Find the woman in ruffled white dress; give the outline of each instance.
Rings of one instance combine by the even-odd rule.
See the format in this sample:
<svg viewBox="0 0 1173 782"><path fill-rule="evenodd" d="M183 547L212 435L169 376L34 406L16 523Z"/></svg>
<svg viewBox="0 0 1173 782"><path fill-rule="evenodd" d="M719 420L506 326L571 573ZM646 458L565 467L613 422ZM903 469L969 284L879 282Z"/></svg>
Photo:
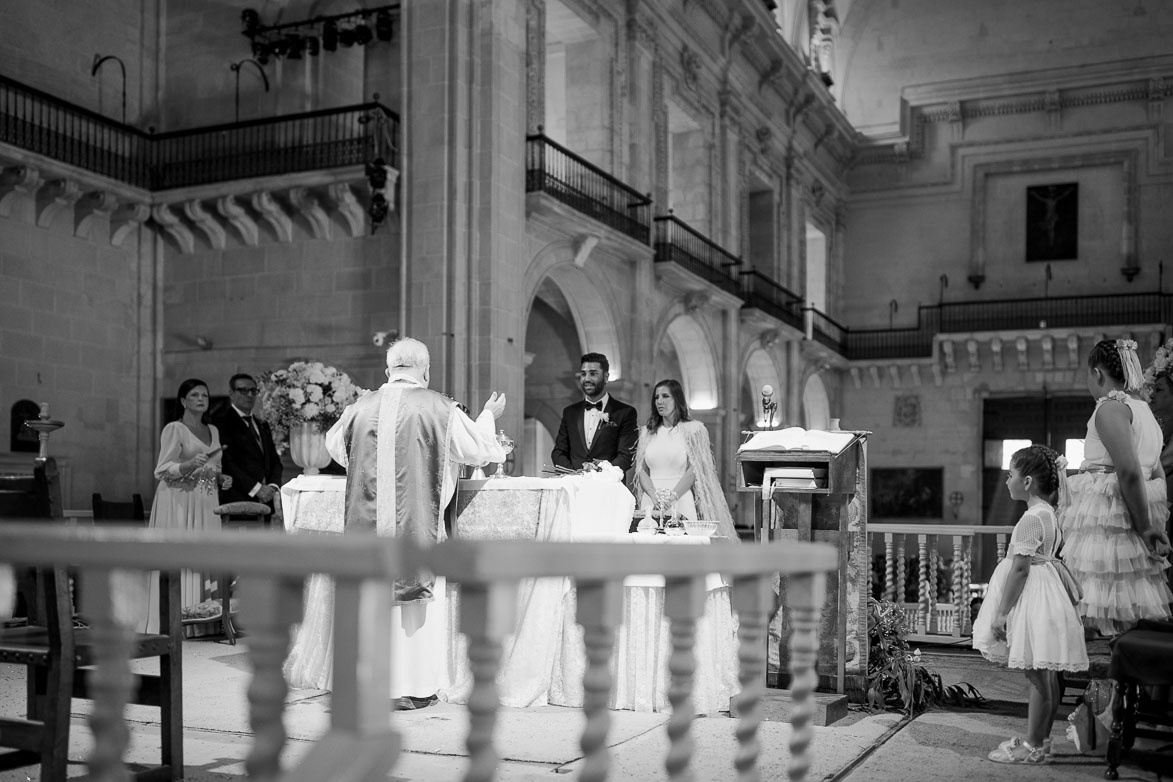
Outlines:
<svg viewBox="0 0 1173 782"><path fill-rule="evenodd" d="M180 385L177 396L182 413L181 418L165 425L160 437L160 453L154 473L159 480L151 510L149 524L151 528L194 530L221 530L220 518L212 512L219 505L218 486L231 486L231 476L221 475L221 445L217 428L205 421L210 399L207 384L197 379L187 379ZM189 608L203 602L203 574L184 569L180 576L181 608ZM144 626L146 632L158 632L158 572L151 575ZM200 634L200 628L193 627L193 634Z"/></svg>
<svg viewBox="0 0 1173 782"><path fill-rule="evenodd" d="M1077 597L1065 588L1061 561L1057 557L1063 539L1053 504L1059 498L1067 464L1052 449L1034 444L1013 454L1006 484L1012 499L1027 502L1027 509L1013 530L1006 557L999 563L991 577L987 593L972 629L972 645L988 659L1024 671L1030 687L1027 730L1023 738L1015 737L1004 742L987 755L994 762L1032 764L1047 763L1050 746L1050 734L1060 700L1057 671L1085 671L1088 664L1082 626L1074 607Z"/></svg>
<svg viewBox="0 0 1173 782"><path fill-rule="evenodd" d="M1173 594L1164 578L1170 546L1164 527L1169 513L1164 475L1160 462L1163 440L1160 427L1147 403L1133 395L1144 385L1134 341L1128 340L1103 340L1093 347L1088 356L1087 382L1089 391L1096 400L1095 410L1088 423L1081 472L1070 479L1071 503L1059 516L1066 541L1063 556L1084 592L1078 609L1087 627L1112 636L1132 628L1141 619L1167 619Z"/></svg>
<svg viewBox="0 0 1173 782"><path fill-rule="evenodd" d="M686 518L718 521L712 545L735 544L739 541L718 477L705 424L692 419L679 381L672 379L657 382L652 395L653 411L646 426L641 429L635 462L636 480L644 509L653 508L659 496ZM663 588L628 585L624 620L617 643L628 650L617 658L628 661L628 668L616 670L616 687L610 707L643 711L668 710L668 659L671 648L668 622L663 616ZM697 664L692 697L696 712L710 714L729 710L729 698L739 690L737 662L737 623L731 608L729 584L720 576L711 574L705 612L698 622L695 648ZM636 648L629 627L653 628L652 643Z"/></svg>

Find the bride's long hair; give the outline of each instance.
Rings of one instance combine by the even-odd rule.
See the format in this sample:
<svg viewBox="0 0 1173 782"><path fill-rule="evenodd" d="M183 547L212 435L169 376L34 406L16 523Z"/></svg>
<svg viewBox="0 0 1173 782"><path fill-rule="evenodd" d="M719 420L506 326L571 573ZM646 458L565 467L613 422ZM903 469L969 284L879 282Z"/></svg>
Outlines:
<svg viewBox="0 0 1173 782"><path fill-rule="evenodd" d="M654 434L661 426L665 425L665 421L657 409L655 401L658 390L662 387L666 387L675 402L675 410L678 423L691 420L689 408L684 396L682 386L678 380L670 378L657 382L653 389L652 395L651 412L647 424L648 434Z"/></svg>

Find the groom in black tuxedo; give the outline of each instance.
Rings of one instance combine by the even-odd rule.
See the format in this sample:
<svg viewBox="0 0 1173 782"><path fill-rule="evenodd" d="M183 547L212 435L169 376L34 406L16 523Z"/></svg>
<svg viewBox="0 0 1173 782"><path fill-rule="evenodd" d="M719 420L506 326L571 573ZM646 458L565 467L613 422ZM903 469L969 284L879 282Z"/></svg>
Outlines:
<svg viewBox="0 0 1173 782"><path fill-rule="evenodd" d="M233 478L231 488L220 492L221 503L249 501L260 502L271 505L282 479L282 462L276 449L268 423L253 416L257 398L258 386L254 378L247 374L234 374L230 380L230 404L222 408L212 420L219 430L221 443L225 446L222 471Z"/></svg>
<svg viewBox="0 0 1173 782"><path fill-rule="evenodd" d="M551 456L555 465L574 470L581 469L584 463L594 461L606 461L626 472L631 469L638 439L636 408L612 398L606 391L610 364L604 354L588 353L581 357L578 380L585 399L570 405L564 409L559 429Z"/></svg>

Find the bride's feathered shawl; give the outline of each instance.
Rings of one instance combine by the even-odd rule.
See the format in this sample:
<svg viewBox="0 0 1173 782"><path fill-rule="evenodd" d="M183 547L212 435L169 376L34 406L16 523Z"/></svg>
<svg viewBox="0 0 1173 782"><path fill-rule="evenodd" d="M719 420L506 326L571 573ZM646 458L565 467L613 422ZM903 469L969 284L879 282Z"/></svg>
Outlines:
<svg viewBox="0 0 1173 782"><path fill-rule="evenodd" d="M701 421L689 420L677 424L684 436L688 462L694 473L694 482L691 488L699 518L719 521L717 535L723 536L731 542L740 542L718 478L707 429ZM650 436L646 427L641 427L634 466L636 475L646 469L645 459L646 449Z"/></svg>

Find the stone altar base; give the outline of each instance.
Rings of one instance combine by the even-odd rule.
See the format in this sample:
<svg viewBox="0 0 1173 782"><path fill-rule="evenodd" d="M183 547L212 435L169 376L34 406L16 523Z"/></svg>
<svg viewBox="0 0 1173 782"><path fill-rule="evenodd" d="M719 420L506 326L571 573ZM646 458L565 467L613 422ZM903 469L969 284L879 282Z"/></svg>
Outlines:
<svg viewBox="0 0 1173 782"><path fill-rule="evenodd" d="M815 712L812 718L812 725L820 727L830 726L848 715L848 700L846 695L840 694L815 692L813 696L815 705ZM761 710L762 720L766 722L789 722L794 706L790 690L767 688L761 702ZM740 716L731 700L730 716L735 718Z"/></svg>

